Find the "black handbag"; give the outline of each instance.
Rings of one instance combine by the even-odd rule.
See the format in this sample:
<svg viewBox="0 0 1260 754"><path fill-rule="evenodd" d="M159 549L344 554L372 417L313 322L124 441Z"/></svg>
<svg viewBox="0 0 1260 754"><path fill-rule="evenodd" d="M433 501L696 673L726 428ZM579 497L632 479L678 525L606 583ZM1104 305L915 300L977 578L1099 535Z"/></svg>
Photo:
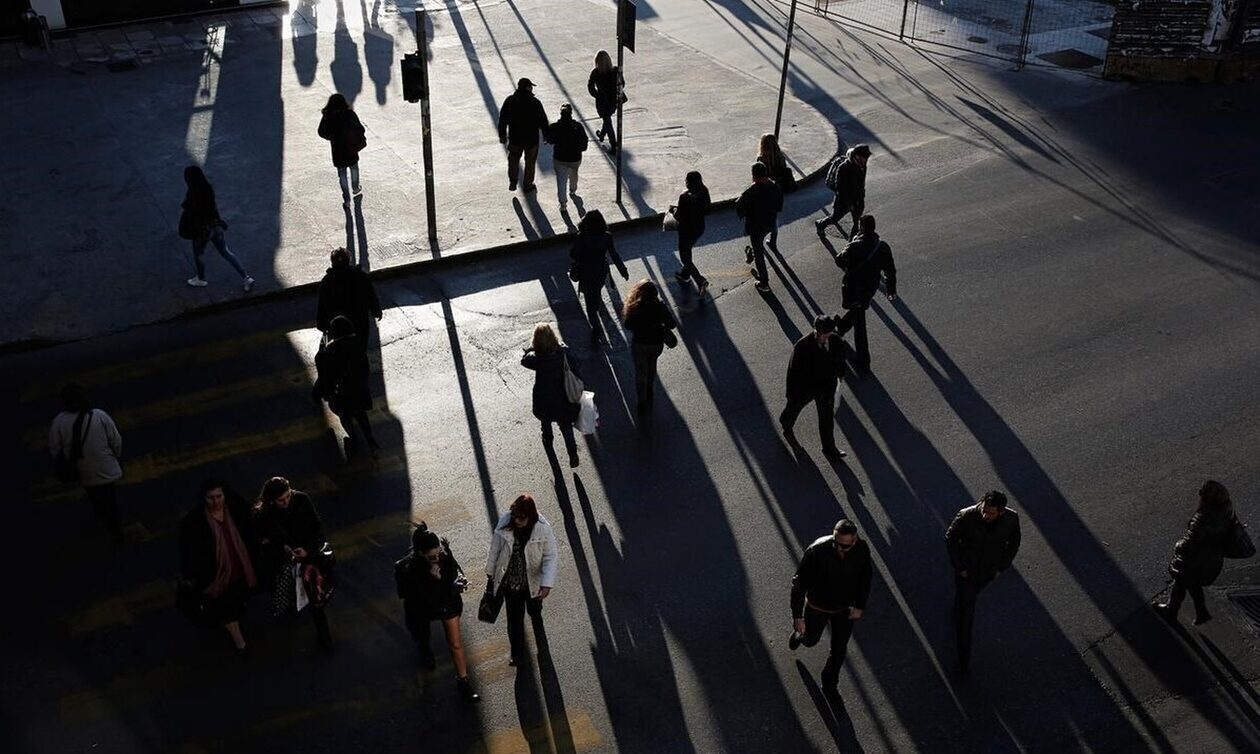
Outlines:
<svg viewBox="0 0 1260 754"><path fill-rule="evenodd" d="M677 336L671 328L665 328L662 333L663 344L670 349L677 347L679 342Z"/></svg>
<svg viewBox="0 0 1260 754"><path fill-rule="evenodd" d="M71 444L69 448L62 451L55 459L55 472L58 480L64 483L78 483L81 479L77 462L83 458L83 448L91 421L91 410L80 413L73 424Z"/></svg>
<svg viewBox="0 0 1260 754"><path fill-rule="evenodd" d="M504 597L500 591L494 589L493 579L488 579L485 592L481 598L478 610L478 619L483 622L491 624L495 623L503 605Z"/></svg>

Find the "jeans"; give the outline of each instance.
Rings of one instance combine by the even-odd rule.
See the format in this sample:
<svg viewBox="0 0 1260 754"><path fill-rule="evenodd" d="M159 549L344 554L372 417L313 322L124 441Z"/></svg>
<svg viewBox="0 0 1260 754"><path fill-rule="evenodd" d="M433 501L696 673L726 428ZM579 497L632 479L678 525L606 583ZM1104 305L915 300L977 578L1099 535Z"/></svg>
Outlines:
<svg viewBox="0 0 1260 754"><path fill-rule="evenodd" d="M538 144L528 145L508 144L508 175L510 183L513 187L517 186L521 157L525 156L524 187L528 188L534 185L535 169L539 148Z"/></svg>
<svg viewBox="0 0 1260 754"><path fill-rule="evenodd" d="M220 254L238 273L242 278L249 277L237 257L227 248L222 227L217 225L205 233L200 235L192 240L192 248L196 273L198 278L205 280L205 269L203 257L207 243L213 244Z"/></svg>
<svg viewBox="0 0 1260 754"><path fill-rule="evenodd" d="M359 164L357 164L347 167L341 167L337 168L340 186L342 193L343 201L349 202L351 198L351 187L353 190L353 195L357 195L361 193Z"/></svg>
<svg viewBox="0 0 1260 754"><path fill-rule="evenodd" d="M765 248L764 244L766 236L765 231L759 231L749 236L750 245L753 251L753 255L757 279L763 284L768 284L768 276L765 259Z"/></svg>
<svg viewBox="0 0 1260 754"><path fill-rule="evenodd" d="M567 207L568 194L576 194L578 184L580 161L574 162L554 161L556 175L557 195L561 209Z"/></svg>
<svg viewBox="0 0 1260 754"><path fill-rule="evenodd" d="M800 637L802 646L812 647L817 644L825 627L830 624L830 643L828 659L822 672L822 683L824 688L833 689L837 686L839 671L846 657L848 644L852 634L854 621L849 618L847 610L836 613L828 613L816 610L806 604L804 611L805 633Z"/></svg>
<svg viewBox="0 0 1260 754"><path fill-rule="evenodd" d="M119 543L123 538L123 533L117 501L116 484L111 483L97 485L85 486L84 490L91 505L94 517L110 534L115 541Z"/></svg>
<svg viewBox="0 0 1260 754"><path fill-rule="evenodd" d="M613 125L613 118L614 113L602 117L602 124L600 132L603 136L607 136L611 145L614 147L618 146L616 135Z"/></svg>
<svg viewBox="0 0 1260 754"><path fill-rule="evenodd" d="M657 361L663 350L663 344L641 344L634 341L631 346L633 363L635 370L635 382L638 405L641 409L652 406L654 398L654 388L657 372Z"/></svg>
<svg viewBox="0 0 1260 754"><path fill-rule="evenodd" d="M971 644L975 607L978 594L991 580L979 581L973 578L965 578L956 572L955 577L956 594L954 606L954 617L956 636L957 657L960 667L968 668L971 657Z"/></svg>
<svg viewBox="0 0 1260 754"><path fill-rule="evenodd" d="M870 369L871 361L866 325L866 305L847 310L838 323L837 334L843 337L850 329L854 329L855 366L858 371L867 373Z"/></svg>
<svg viewBox="0 0 1260 754"><path fill-rule="evenodd" d="M835 447L834 433L835 387L818 393L803 400L789 398L787 404L779 418L780 423L785 430L791 430L804 407L810 402L814 402L817 412L820 437L823 449L831 449Z"/></svg>
<svg viewBox="0 0 1260 754"><path fill-rule="evenodd" d="M700 273L694 264L692 254L694 246L700 235L679 231L679 255L683 266L679 273L679 277L683 279L690 279L698 285L707 284L707 279Z"/></svg>
<svg viewBox="0 0 1260 754"><path fill-rule="evenodd" d="M577 449L574 431L573 424L569 422L558 421L554 423L559 427L566 449L570 456L576 455ZM550 443L554 437L551 427L553 422L545 420L541 420L541 433L544 441Z"/></svg>
<svg viewBox="0 0 1260 754"><path fill-rule="evenodd" d="M512 590L504 589L506 616L511 656L518 661L525 657L524 617L527 611L534 627L536 642L541 648L545 646L545 635L542 622L542 600L530 596L526 590Z"/></svg>

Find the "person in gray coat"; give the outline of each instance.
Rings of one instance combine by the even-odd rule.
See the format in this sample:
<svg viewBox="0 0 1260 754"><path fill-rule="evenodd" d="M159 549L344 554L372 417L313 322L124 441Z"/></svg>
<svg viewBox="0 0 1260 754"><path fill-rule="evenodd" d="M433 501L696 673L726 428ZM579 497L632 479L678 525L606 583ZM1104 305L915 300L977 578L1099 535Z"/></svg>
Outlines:
<svg viewBox="0 0 1260 754"><path fill-rule="evenodd" d="M542 605L554 586L558 567L557 545L554 532L548 521L539 514L535 501L530 494L522 494L515 499L508 512L499 518L492 535L485 571L488 578L488 590L493 591L497 587L504 597L511 654L509 664L516 667L526 656L524 625L524 614L529 613L540 655L548 651L542 618Z"/></svg>
<svg viewBox="0 0 1260 754"><path fill-rule="evenodd" d="M1178 611L1188 591L1193 601L1195 610L1194 625L1201 625L1212 619L1205 603L1203 587L1213 584L1223 567L1224 551L1235 520L1235 512L1227 489L1220 482L1209 480L1201 486L1197 510L1187 524L1186 533L1176 542L1173 558L1168 568L1173 584L1166 602L1154 606L1157 612L1169 620L1176 620Z"/></svg>
<svg viewBox="0 0 1260 754"><path fill-rule="evenodd" d="M48 444L50 455L67 471L63 479L68 481L73 468L73 475L82 486L91 505L94 516L110 535L115 545L121 544L124 538L117 500L117 482L124 476L120 461L122 446L121 436L113 419L104 411L91 407L84 390L79 384L70 383L63 388L61 394L64 410L57 414L50 426Z"/></svg>

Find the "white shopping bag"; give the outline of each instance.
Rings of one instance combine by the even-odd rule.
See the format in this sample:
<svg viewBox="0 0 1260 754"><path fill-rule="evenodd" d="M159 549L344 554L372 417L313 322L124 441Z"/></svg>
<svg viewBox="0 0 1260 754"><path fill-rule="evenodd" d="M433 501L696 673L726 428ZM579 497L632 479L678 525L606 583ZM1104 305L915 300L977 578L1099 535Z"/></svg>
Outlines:
<svg viewBox="0 0 1260 754"><path fill-rule="evenodd" d="M598 427L598 411L594 401L594 393L590 391L583 391L580 402L580 412L577 421L577 427L582 434L587 435L591 435L595 433Z"/></svg>
<svg viewBox="0 0 1260 754"><path fill-rule="evenodd" d="M302 577L301 570L301 564L295 562L292 566L294 574L295 594L295 611L300 612L309 604L309 600Z"/></svg>

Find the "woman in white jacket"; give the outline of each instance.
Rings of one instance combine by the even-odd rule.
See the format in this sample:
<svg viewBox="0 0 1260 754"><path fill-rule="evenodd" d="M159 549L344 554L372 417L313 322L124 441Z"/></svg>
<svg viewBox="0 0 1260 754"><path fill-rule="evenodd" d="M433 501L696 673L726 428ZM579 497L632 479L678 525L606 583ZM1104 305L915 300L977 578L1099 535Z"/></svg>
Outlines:
<svg viewBox="0 0 1260 754"><path fill-rule="evenodd" d="M522 494L511 505L509 511L500 518L493 531L485 571L490 580L489 589L497 589L504 596L511 653L510 665L515 666L525 657L524 616L527 610L534 626L536 643L545 648L542 618L542 603L553 587L557 569L557 548L554 532L547 520L539 515L534 499L529 494Z"/></svg>

